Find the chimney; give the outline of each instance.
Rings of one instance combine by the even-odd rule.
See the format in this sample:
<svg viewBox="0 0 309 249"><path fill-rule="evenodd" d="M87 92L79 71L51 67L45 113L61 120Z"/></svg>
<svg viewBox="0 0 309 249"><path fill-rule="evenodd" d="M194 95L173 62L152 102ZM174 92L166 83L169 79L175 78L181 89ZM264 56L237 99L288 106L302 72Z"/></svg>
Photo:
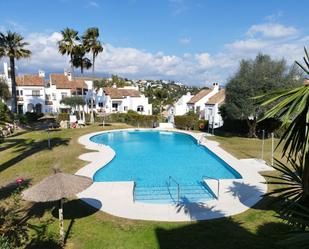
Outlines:
<svg viewBox="0 0 309 249"><path fill-rule="evenodd" d="M219 89L219 83L213 83L213 90L214 90L218 91Z"/></svg>
<svg viewBox="0 0 309 249"><path fill-rule="evenodd" d="M39 77L45 78L45 72L43 70L39 70L38 73Z"/></svg>
<svg viewBox="0 0 309 249"><path fill-rule="evenodd" d="M67 76L69 81L72 81L72 76L71 72L67 71L69 72L66 72Z"/></svg>

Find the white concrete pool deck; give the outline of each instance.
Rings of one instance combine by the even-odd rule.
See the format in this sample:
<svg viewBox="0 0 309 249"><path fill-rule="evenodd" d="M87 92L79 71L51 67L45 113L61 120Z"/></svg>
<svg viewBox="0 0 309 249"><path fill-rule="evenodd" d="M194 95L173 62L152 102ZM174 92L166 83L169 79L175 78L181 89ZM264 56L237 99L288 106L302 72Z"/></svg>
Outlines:
<svg viewBox="0 0 309 249"><path fill-rule="evenodd" d="M234 215L243 212L251 207L261 199L263 194L267 192L267 186L264 178L258 173L262 171L274 170L262 161L255 159L243 159L239 160L221 148L217 142L211 141L206 138L201 139L201 133L197 133L173 129L158 129L164 131L174 131L189 134L195 138L237 171L241 174L242 179L234 179L220 180L219 198L205 202L197 203L161 204L134 202L133 196L134 182L95 182L86 190L77 195L89 204L105 212L115 216L132 219L175 222L180 221L204 220ZM83 144L86 148L95 151L83 154L78 158L91 162L76 172L77 175L82 175L92 178L97 170L103 167L111 161L116 154L111 147L94 143L90 139L92 136L108 132L125 131L123 130L115 130L98 132L85 135L79 138L79 143ZM207 183L214 193L218 191L216 183L210 179ZM151 129L138 129L139 130L153 130ZM128 131L136 129L124 129ZM99 201L91 201L95 199Z"/></svg>

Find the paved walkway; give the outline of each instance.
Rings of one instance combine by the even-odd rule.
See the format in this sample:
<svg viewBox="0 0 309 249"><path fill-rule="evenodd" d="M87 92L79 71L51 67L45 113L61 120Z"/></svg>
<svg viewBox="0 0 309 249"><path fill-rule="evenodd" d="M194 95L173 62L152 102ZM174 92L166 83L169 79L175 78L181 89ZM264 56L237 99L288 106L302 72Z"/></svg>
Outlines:
<svg viewBox="0 0 309 249"><path fill-rule="evenodd" d="M103 211L113 215L126 218L144 220L167 221L173 222L180 221L205 220L233 215L243 212L255 204L261 199L261 195L267 192L267 185L263 183L266 181L258 172L272 169L263 162L255 159L245 159L239 160L222 149L217 142L208 140L201 133L197 133L173 129L169 131L175 131L191 135L241 174L242 179L220 179L219 198L214 200L198 203L161 204L134 202L133 198L134 182L95 182L86 190L78 194L78 197ZM84 145L87 149L96 150L82 155L78 158L90 162L90 163L75 173L93 178L96 171L104 166L114 158L115 152L111 147L94 143L89 139L93 136L107 132L121 131L119 130L111 130L113 131L96 132L80 137L79 142ZM216 183L211 181L206 182L215 194L218 191ZM100 203L92 200L97 199ZM137 130L135 129L125 129L128 130ZM139 129L142 130L150 130L148 129Z"/></svg>

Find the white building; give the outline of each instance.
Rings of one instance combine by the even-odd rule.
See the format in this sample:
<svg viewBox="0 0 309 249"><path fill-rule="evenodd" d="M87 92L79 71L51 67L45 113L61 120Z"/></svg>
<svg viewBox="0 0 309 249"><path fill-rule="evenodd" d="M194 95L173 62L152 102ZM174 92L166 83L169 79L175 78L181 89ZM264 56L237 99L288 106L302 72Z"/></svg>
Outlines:
<svg viewBox="0 0 309 249"><path fill-rule="evenodd" d="M103 99L103 103L104 109L106 113L115 113L119 112L122 113L126 113L129 109L145 115L152 115L152 105L148 103L148 98L141 94L138 90L130 88L123 88L107 87L109 88L104 88L102 93Z"/></svg>
<svg viewBox="0 0 309 249"><path fill-rule="evenodd" d="M184 95L180 98L178 100L175 104L168 107L167 109L168 115L176 115L174 116L182 115L186 114L189 110L189 108L187 104L192 98L194 96L189 92L185 95Z"/></svg>
<svg viewBox="0 0 309 249"><path fill-rule="evenodd" d="M97 92L93 90L93 82L90 78L74 77L68 72L64 72L64 74L50 74L48 80L45 79L45 74L42 70L37 74L17 76L16 81L17 107L18 113L34 112L39 113L53 113L68 112L71 108L61 103L61 100L66 97L77 96L83 97L85 100L85 106L79 106L87 113L89 113L91 109L91 99L93 99L93 110L98 113L102 112L109 113L117 112L124 113L129 110L133 110L145 115L152 115L152 105L148 103L148 98L143 95L138 91L138 87L111 88L99 89ZM9 86L11 92L11 81L9 77L7 64L4 64L4 74L0 76L5 79ZM7 104L10 108L10 103Z"/></svg>
<svg viewBox="0 0 309 249"><path fill-rule="evenodd" d="M43 75L25 75L16 77L16 85L17 107L17 112L20 113L33 112L40 113L45 112L45 80Z"/></svg>
<svg viewBox="0 0 309 249"><path fill-rule="evenodd" d="M220 113L219 107L224 103L225 99L225 91L226 90L222 89L221 90L210 98L209 99L206 103L205 106L205 120L208 120L211 128L217 128L223 126L223 121L222 117Z"/></svg>
<svg viewBox="0 0 309 249"><path fill-rule="evenodd" d="M204 117L205 111L205 103L213 96L217 93L219 92L219 84L217 83L213 83L213 85L212 89L204 89L195 95L187 102L188 108L190 111L194 111L195 113L199 114L199 116L202 120L205 116Z"/></svg>

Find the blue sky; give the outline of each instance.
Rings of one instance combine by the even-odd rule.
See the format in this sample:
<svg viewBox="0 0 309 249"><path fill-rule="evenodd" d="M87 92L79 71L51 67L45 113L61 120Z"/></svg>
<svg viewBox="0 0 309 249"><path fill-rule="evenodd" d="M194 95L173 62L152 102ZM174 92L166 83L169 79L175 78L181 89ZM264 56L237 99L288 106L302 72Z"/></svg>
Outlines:
<svg viewBox="0 0 309 249"><path fill-rule="evenodd" d="M290 64L296 59L301 59L303 46L307 45L309 40L309 28L307 14L309 2L305 1L279 0L236 0L232 1L180 0L120 0L116 1L82 0L59 0L47 1L31 0L25 1L12 0L0 2L0 9L13 10L1 12L0 21L0 31L13 30L22 34L30 44L33 55L31 59L19 62L18 72L32 72L42 69L49 71L61 71L68 66L68 59L57 54L57 48L56 44L60 37L59 31L67 26L83 32L87 27L98 26L101 32L101 39L105 46L105 50L98 58L97 73L113 73L132 78L174 79L194 85L204 85L216 81L224 84L237 68L240 59L252 58L259 52L267 53L276 58L285 58Z"/></svg>

